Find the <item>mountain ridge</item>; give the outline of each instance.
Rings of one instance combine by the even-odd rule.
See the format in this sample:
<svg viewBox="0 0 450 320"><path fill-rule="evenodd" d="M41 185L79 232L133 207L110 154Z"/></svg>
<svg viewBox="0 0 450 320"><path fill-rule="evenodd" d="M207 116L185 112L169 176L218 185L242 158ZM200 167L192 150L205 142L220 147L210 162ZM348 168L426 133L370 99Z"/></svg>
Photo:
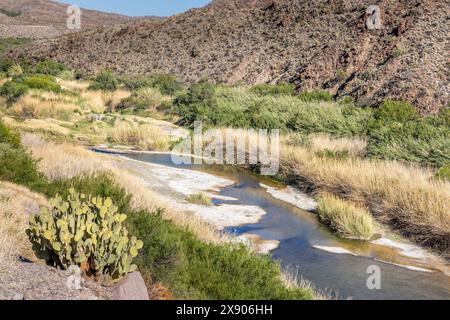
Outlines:
<svg viewBox="0 0 450 320"><path fill-rule="evenodd" d="M406 1L381 0L377 2L381 10L382 30L368 30L366 26L366 10L374 1L324 0L259 0L248 2L237 0L230 1L216 0L205 7L156 21L141 20L108 27L103 26L54 39L42 41L11 53L11 57L51 58L92 73L108 68L120 73L147 74L157 72L173 73L189 84L205 77L217 82L226 83L244 82L248 84L286 82L294 83L299 91L320 89L329 91L338 98L349 95L363 104L376 105L385 99L406 100L416 105L422 114L435 114L448 103L450 94L448 65L446 55L448 21L445 0L416 0Z"/></svg>

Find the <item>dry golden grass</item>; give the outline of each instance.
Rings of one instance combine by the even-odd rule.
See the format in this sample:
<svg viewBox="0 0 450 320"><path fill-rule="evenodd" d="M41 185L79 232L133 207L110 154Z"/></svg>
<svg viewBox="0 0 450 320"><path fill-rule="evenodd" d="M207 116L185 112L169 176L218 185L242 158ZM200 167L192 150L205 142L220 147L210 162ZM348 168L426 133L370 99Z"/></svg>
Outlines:
<svg viewBox="0 0 450 320"><path fill-rule="evenodd" d="M349 201L344 200L332 195L321 195L318 199L318 204L317 213L321 221L327 225L340 236L344 238L362 240L369 240L372 238L374 230L374 223L373 218L367 210Z"/></svg>
<svg viewBox="0 0 450 320"><path fill-rule="evenodd" d="M26 95L13 105L11 109L12 113L17 116L27 118L31 117L36 118L69 118L76 111L81 109L77 104L71 102L61 101L58 97L52 96L55 94L45 93L46 95L38 96L31 94Z"/></svg>
<svg viewBox="0 0 450 320"><path fill-rule="evenodd" d="M89 86L89 82L78 81L74 80L69 80L57 79L58 84L64 89L69 90L75 91L82 92L86 91Z"/></svg>
<svg viewBox="0 0 450 320"><path fill-rule="evenodd" d="M283 146L281 154L281 160L282 174L296 183L301 188L307 188L316 192L326 192L360 204L368 208L378 220L387 224L418 243L433 248L449 257L450 221L450 183L432 179L433 174L431 170L410 166L406 166L396 162L355 159L337 160L317 157L305 148Z"/></svg>
<svg viewBox="0 0 450 320"><path fill-rule="evenodd" d="M3 117L1 120L6 124L11 127L17 128L26 131L33 131L31 132L39 131L52 134L53 135L58 135L65 136L71 133L69 129L60 125L59 121L52 119L30 119L20 122L8 117Z"/></svg>
<svg viewBox="0 0 450 320"><path fill-rule="evenodd" d="M41 206L45 206L47 203L45 198L37 194L31 192L27 189L10 183L0 182L0 271L10 269L14 264L18 256L22 256L30 259L34 259L34 255L31 248L31 244L28 239L25 232L28 225L28 218L29 214L36 212Z"/></svg>
<svg viewBox="0 0 450 320"><path fill-rule="evenodd" d="M106 106L101 93L100 91L85 91L80 93L80 95L84 103L86 109L91 111L95 113L104 113L106 110Z"/></svg>
<svg viewBox="0 0 450 320"><path fill-rule="evenodd" d="M112 143L136 147L141 150L148 150L152 151L156 150L161 151L165 151L169 150L171 142L170 137L164 134L159 128L146 124L138 124L125 121L117 121L113 128L107 128L107 134L108 140Z"/></svg>
<svg viewBox="0 0 450 320"><path fill-rule="evenodd" d="M227 240L226 236L219 232L199 218L191 215L180 212L175 212L165 203L161 202L158 196L145 186L145 182L139 177L124 170L118 168L116 163L120 160L103 155L93 153L81 147L70 144L59 144L49 143L44 141L35 135L27 134L23 136L23 143L32 153L33 157L40 160L38 164L39 168L49 179L54 180L74 177L84 175L95 175L104 172L110 172L116 183L124 188L128 193L132 195L131 206L135 209L146 209L150 211L154 211L158 208L164 208L164 218L173 221L176 225L187 228L195 234L201 239L207 242L222 243Z"/></svg>
<svg viewBox="0 0 450 320"><path fill-rule="evenodd" d="M108 111L112 112L116 111L116 108L122 100L130 96L131 92L124 90L120 89L112 92L101 92L100 94L102 98L104 104L107 108Z"/></svg>
<svg viewBox="0 0 450 320"><path fill-rule="evenodd" d="M334 152L338 152L347 151L350 155L359 157L364 156L366 152L367 143L366 139L353 137L354 138L334 138L329 135L325 134L316 134L310 136L311 142L311 150L315 152L327 150Z"/></svg>

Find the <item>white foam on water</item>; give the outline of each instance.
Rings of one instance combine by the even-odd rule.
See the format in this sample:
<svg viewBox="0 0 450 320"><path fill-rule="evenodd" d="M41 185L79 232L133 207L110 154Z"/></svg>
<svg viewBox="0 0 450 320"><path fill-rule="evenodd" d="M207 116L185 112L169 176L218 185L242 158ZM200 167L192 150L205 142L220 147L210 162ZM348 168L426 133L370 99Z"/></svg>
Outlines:
<svg viewBox="0 0 450 320"><path fill-rule="evenodd" d="M339 247L334 247L320 246L314 245L313 247L320 250L332 253L339 254L349 254L354 256L358 256L356 254L346 249Z"/></svg>

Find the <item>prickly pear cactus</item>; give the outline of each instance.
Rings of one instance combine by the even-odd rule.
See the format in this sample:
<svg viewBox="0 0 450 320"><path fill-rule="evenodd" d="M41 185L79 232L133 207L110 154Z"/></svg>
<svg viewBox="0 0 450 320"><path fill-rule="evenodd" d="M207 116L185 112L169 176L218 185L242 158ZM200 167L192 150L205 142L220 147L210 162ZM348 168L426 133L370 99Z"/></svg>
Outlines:
<svg viewBox="0 0 450 320"><path fill-rule="evenodd" d="M132 259L138 255L138 250L143 247L143 242L133 237L129 237L128 232L122 223L128 218L125 214L121 214L110 198L88 197L71 189L66 202L59 195L49 201L51 209L42 208L40 214L30 216L30 226L27 233L37 255L52 265L65 268L75 265L80 266L88 275L93 276L102 281L116 281L126 274L136 270L137 266L132 264Z"/></svg>

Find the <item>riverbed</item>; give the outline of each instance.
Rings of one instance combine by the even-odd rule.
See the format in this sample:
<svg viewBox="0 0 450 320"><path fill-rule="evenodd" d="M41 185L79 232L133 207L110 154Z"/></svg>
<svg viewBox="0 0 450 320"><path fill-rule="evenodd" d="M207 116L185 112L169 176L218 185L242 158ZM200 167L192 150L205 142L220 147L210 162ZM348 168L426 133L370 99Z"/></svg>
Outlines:
<svg viewBox="0 0 450 320"><path fill-rule="evenodd" d="M211 166L201 165L179 166L173 164L169 154L142 154L135 153L116 155L118 164L144 181L146 185L161 196L173 209L197 215L217 228L236 237L236 240L255 245L257 251L268 253L285 268L311 282L319 290L325 292L333 298L348 299L450 299L450 279L446 262L427 251L400 239L385 237L370 242L341 239L318 221L314 213L315 203L311 197L293 188L282 185L253 174L245 169L229 166ZM188 195L203 191L212 198L213 206L203 206L190 203L185 200ZM374 266L380 271L380 289L370 289L367 283Z"/></svg>

